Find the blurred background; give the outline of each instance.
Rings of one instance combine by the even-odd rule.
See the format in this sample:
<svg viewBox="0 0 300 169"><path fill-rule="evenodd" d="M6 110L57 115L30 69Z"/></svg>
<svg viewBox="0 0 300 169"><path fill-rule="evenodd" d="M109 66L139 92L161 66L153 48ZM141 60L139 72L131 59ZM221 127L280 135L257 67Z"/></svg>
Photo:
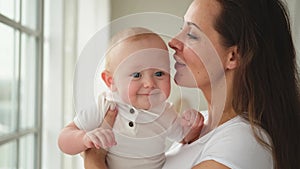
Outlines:
<svg viewBox="0 0 300 169"><path fill-rule="evenodd" d="M138 0L15 0L0 0L0 169L83 169L82 159L79 155L73 156L62 154L57 145L57 138L61 129L72 120L75 114L74 108L73 89L74 70L78 59L82 50L95 33L105 27L111 22L121 17L142 12L154 12L167 13L182 18L192 0L154 0L148 1ZM288 5L290 12L293 34L299 61L300 47L300 2L296 0L288 0ZM180 31L178 27L173 27L170 23L170 30ZM205 108L204 102L199 109ZM183 93L194 93L189 90Z"/></svg>

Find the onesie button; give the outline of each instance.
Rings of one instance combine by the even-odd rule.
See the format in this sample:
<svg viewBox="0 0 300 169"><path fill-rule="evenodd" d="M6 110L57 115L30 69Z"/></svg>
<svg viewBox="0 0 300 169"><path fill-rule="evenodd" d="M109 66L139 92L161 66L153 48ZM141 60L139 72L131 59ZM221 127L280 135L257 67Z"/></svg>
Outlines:
<svg viewBox="0 0 300 169"><path fill-rule="evenodd" d="M135 111L132 107L129 111L132 115Z"/></svg>
<svg viewBox="0 0 300 169"><path fill-rule="evenodd" d="M127 124L131 127L135 126L133 125L135 124L131 121Z"/></svg>

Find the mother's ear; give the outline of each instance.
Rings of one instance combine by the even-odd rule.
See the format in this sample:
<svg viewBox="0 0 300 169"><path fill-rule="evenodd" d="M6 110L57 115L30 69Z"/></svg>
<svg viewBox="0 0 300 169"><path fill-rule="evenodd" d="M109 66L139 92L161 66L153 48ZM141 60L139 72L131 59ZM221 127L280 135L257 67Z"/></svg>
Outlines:
<svg viewBox="0 0 300 169"><path fill-rule="evenodd" d="M111 73L112 72L107 71L109 70L105 70L101 73L101 77L102 79L105 83L107 87L111 89L111 91L116 91L116 86L115 88L113 77Z"/></svg>
<svg viewBox="0 0 300 169"><path fill-rule="evenodd" d="M229 51L227 55L226 62L226 69L229 70L235 69L237 67L239 63L239 57L240 57L239 55L237 46L233 46L231 47L230 47L228 51Z"/></svg>

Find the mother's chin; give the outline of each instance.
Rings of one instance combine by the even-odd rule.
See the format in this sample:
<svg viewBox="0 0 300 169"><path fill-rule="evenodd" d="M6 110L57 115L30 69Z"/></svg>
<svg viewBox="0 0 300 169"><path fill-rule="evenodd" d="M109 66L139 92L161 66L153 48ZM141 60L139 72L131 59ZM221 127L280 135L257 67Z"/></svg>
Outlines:
<svg viewBox="0 0 300 169"><path fill-rule="evenodd" d="M184 64L177 64L176 62L175 66L176 72L175 71L174 82L178 85L184 87L193 88L197 88L197 84L196 79L195 79L193 74L188 67Z"/></svg>

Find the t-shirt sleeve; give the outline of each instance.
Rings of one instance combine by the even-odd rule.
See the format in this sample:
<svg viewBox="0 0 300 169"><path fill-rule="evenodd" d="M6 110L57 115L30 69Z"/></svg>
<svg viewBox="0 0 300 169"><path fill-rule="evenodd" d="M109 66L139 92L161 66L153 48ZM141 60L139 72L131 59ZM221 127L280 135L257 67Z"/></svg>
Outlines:
<svg viewBox="0 0 300 169"><path fill-rule="evenodd" d="M78 112L74 118L74 122L77 127L82 130L89 131L90 131L98 127L99 127L103 120L106 112L108 110L109 104L107 100L105 98L105 94L101 94L98 98L98 105L94 104L93 104L88 107L84 108Z"/></svg>
<svg viewBox="0 0 300 169"><path fill-rule="evenodd" d="M246 126L234 126L230 129L223 130L212 137L208 144L205 144L205 147L201 156L201 161L200 162L208 160L213 160L225 165L230 168L237 169L259 168L261 169L268 168L271 164L268 162L272 161L269 150L268 150L256 141L251 129L249 126L245 125Z"/></svg>
<svg viewBox="0 0 300 169"><path fill-rule="evenodd" d="M82 130L89 131L94 129L98 127L101 123L103 118L96 105L92 105L89 107L79 111L74 118L74 122L77 127Z"/></svg>

